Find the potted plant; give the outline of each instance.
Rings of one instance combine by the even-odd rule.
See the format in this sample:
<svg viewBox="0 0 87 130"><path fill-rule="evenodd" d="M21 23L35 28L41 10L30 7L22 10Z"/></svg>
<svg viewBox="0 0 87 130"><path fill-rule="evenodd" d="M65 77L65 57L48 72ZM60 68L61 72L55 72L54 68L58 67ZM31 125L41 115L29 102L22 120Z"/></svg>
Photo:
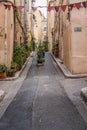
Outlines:
<svg viewBox="0 0 87 130"><path fill-rule="evenodd" d="M11 64L11 69L15 71L13 72L16 72L18 68L18 64L16 62L12 61Z"/></svg>
<svg viewBox="0 0 87 130"><path fill-rule="evenodd" d="M12 77L15 76L15 70L13 69L8 69L7 71L7 75L8 77Z"/></svg>
<svg viewBox="0 0 87 130"><path fill-rule="evenodd" d="M43 51L43 47L40 45L39 44L37 51L37 63L39 64L40 63L41 64L45 61L44 58L45 55Z"/></svg>
<svg viewBox="0 0 87 130"><path fill-rule="evenodd" d="M7 74L7 69L6 65L0 65L0 78L6 78Z"/></svg>

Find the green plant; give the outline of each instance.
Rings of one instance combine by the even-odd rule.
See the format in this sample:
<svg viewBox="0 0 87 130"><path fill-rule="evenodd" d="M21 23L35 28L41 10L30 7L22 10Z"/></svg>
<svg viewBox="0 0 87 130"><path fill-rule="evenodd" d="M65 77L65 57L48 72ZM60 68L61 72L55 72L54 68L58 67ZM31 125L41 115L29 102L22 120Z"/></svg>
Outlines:
<svg viewBox="0 0 87 130"><path fill-rule="evenodd" d="M37 63L41 63L44 62L43 50L43 46L39 45L37 49Z"/></svg>
<svg viewBox="0 0 87 130"><path fill-rule="evenodd" d="M23 45L19 45L15 47L17 48L14 49L13 60L15 62L20 66L22 66L26 60L27 56L27 51Z"/></svg>
<svg viewBox="0 0 87 130"><path fill-rule="evenodd" d="M16 72L18 68L18 64L14 61L12 61L11 64L11 69L14 69L15 73Z"/></svg>
<svg viewBox="0 0 87 130"><path fill-rule="evenodd" d="M5 72L7 72L7 68L6 65L0 65L0 73Z"/></svg>
<svg viewBox="0 0 87 130"><path fill-rule="evenodd" d="M48 51L48 41L43 41L44 50L47 51Z"/></svg>
<svg viewBox="0 0 87 130"><path fill-rule="evenodd" d="M59 44L57 43L53 43L53 45L52 52L55 57L58 57L59 55Z"/></svg>
<svg viewBox="0 0 87 130"><path fill-rule="evenodd" d="M14 69L8 69L7 71L7 75L8 77L12 77L16 74L15 73Z"/></svg>

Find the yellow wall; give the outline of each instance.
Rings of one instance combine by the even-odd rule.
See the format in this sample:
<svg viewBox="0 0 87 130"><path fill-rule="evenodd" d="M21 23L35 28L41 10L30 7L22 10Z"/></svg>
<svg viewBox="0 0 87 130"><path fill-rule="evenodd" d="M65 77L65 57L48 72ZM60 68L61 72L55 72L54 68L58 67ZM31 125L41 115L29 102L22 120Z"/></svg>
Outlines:
<svg viewBox="0 0 87 130"><path fill-rule="evenodd" d="M52 29L54 33L54 14L55 14L54 10L50 10L52 11L48 12L48 42L49 42L48 46L50 53L52 50L52 45L53 47L52 42ZM48 5L53 6L54 4L54 2L52 0L51 3L50 1Z"/></svg>
<svg viewBox="0 0 87 130"><path fill-rule="evenodd" d="M83 73L87 73L87 8L82 7L78 10L77 8L73 8L70 12L70 22L68 18L67 20L68 7L64 13L61 9L60 12L60 14L58 14L60 19L60 33L58 30L59 42L59 58L64 61L65 66L73 73L75 74L76 72L76 74ZM67 0L64 0L62 4L67 4ZM72 1L73 0L70 0L70 3L77 2L76 0ZM57 29L56 32L55 36L58 36L57 35ZM75 29L77 29L82 29L79 31ZM58 1L61 3L62 1L63 0ZM55 37L56 40L57 37ZM57 0L56 2L58 2ZM63 31L63 35L62 33Z"/></svg>
<svg viewBox="0 0 87 130"><path fill-rule="evenodd" d="M1 16L0 23L0 64L3 64L4 62L4 50L3 52L4 48L4 7L2 5L0 8L0 18Z"/></svg>
<svg viewBox="0 0 87 130"><path fill-rule="evenodd" d="M79 10L75 8L70 12L70 22L66 19L64 18L67 16L67 12L68 11L64 12L63 17L63 21L67 24L65 24L66 26L64 30L63 36L64 46L64 63L72 73L77 73L75 74L82 73L87 73L87 16L86 18L87 14L87 9L83 7L84 8L80 8ZM74 31L78 28L81 28L81 31Z"/></svg>
<svg viewBox="0 0 87 130"><path fill-rule="evenodd" d="M13 55L14 38L14 12L12 7L9 11L7 8L6 10L4 6L0 6L0 18L1 16L0 25L0 31L3 36L1 37L0 38L0 64L5 64L9 67L10 67ZM19 43L20 41L20 36L23 37L23 35L21 27L20 27L18 22L17 22L17 18L16 21L17 23L16 24L18 23L17 27L16 25L17 33L17 39ZM19 6L20 4L20 2L19 1L15 1L17 2L16 5ZM13 2L14 2L14 0L10 0ZM5 35L6 33L6 37L5 39ZM9 2L8 4L10 4Z"/></svg>
<svg viewBox="0 0 87 130"><path fill-rule="evenodd" d="M34 24L34 37L37 41L41 42L42 40L42 13L38 10L37 9L34 13L36 22Z"/></svg>
<svg viewBox="0 0 87 130"><path fill-rule="evenodd" d="M87 9L83 8L79 9L81 10L74 9L71 13L71 45L72 51L71 49L72 60L71 62L72 66L72 72L75 73L87 73ZM81 32L75 32L75 28L76 28L79 27L81 28Z"/></svg>

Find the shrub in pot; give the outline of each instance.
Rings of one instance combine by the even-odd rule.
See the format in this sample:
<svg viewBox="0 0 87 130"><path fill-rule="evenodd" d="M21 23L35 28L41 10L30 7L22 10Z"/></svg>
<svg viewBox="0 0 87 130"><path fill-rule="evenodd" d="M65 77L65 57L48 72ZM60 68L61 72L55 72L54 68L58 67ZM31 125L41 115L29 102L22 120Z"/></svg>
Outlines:
<svg viewBox="0 0 87 130"><path fill-rule="evenodd" d="M6 78L7 74L7 69L6 65L0 65L0 78Z"/></svg>

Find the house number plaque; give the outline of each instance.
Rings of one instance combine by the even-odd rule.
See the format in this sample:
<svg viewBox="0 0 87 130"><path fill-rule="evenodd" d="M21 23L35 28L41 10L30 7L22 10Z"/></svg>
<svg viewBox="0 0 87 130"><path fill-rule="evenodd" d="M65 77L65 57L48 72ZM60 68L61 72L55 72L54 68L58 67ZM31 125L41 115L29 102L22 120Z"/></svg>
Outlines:
<svg viewBox="0 0 87 130"><path fill-rule="evenodd" d="M80 27L74 27L74 32L81 32L82 30L82 28Z"/></svg>

